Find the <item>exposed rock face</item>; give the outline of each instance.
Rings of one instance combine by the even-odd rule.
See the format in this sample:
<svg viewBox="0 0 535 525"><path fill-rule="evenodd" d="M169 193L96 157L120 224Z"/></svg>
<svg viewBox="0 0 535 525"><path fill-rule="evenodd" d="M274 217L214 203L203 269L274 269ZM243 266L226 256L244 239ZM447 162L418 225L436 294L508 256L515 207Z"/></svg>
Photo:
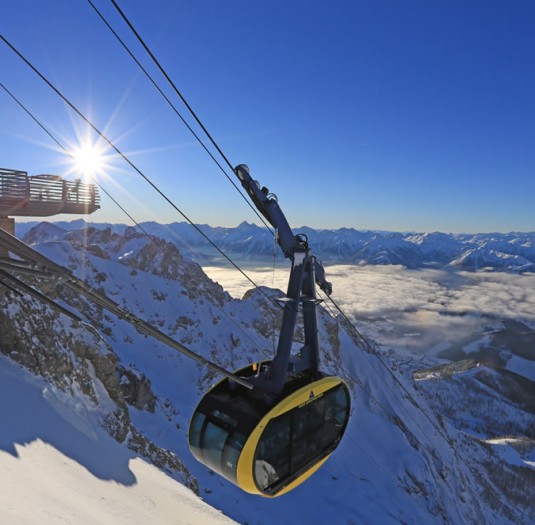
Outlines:
<svg viewBox="0 0 535 525"><path fill-rule="evenodd" d="M110 435L155 465L178 479L193 490L198 492L197 482L177 456L171 452L157 446L139 432L131 422L128 405L144 410L153 411L156 400L149 378L119 364L119 358L94 328L87 324L75 321L30 298L23 298L10 291L2 289L0 293L0 351L35 374L45 378L63 391L75 394L80 391L96 405L108 407L100 422Z"/></svg>
<svg viewBox="0 0 535 525"><path fill-rule="evenodd" d="M272 290L261 286L259 289L251 289L244 294L243 300L253 304L255 312L259 314L254 318L253 325L256 331L261 334L264 338L269 339L278 335L282 318L282 311L271 298L276 299L284 297L284 294L278 290Z"/></svg>
<svg viewBox="0 0 535 525"><path fill-rule="evenodd" d="M36 374L45 377L64 391L79 386L82 392L94 401L98 401L94 385L94 377L100 380L115 403L123 404L116 368L118 359L109 346L91 326L74 321L33 300L23 299L9 292L0 297L2 307L0 311L0 351Z"/></svg>
<svg viewBox="0 0 535 525"><path fill-rule="evenodd" d="M149 242L146 237L130 230L127 230L122 248L127 240L140 239L145 244L136 252L131 254L120 256L123 263L141 270L158 275L167 279L176 280L181 274L181 268L183 260L178 248L174 245L153 237Z"/></svg>
<svg viewBox="0 0 535 525"><path fill-rule="evenodd" d="M191 475L189 471L175 454L169 451L157 446L140 433L139 433L132 425L126 443L130 449L134 451L168 474L175 476L178 474L183 483L198 495L199 491L197 480Z"/></svg>
<svg viewBox="0 0 535 525"><path fill-rule="evenodd" d="M63 391L75 395L81 393L102 409L100 423L111 436L198 493L197 481L175 454L156 445L139 431L131 421L129 406L153 413L157 400L148 377L131 366L120 363L120 359L101 334L108 334L113 341L113 332L107 324L110 319L101 308L85 301L64 287L58 287L53 281L32 283L52 299L69 302L68 308L91 320L91 324L82 323L61 314L50 306L4 288L0 288L0 351L35 374L45 378ZM213 298L221 304L230 299L221 287L209 280L196 263L183 261L175 245L156 239L149 239L128 227L124 235L113 233L110 228L102 230L91 227L71 232L43 223L26 235L25 242L30 243L63 242L61 250L66 256L73 271L83 268L86 277L96 286L102 286L109 276L91 263L90 256L109 261L113 259L142 272L147 272L172 280L183 279L190 283L187 293Z"/></svg>
<svg viewBox="0 0 535 525"><path fill-rule="evenodd" d="M138 409L153 412L155 408L156 398L151 388L151 381L143 374L119 366L117 370L120 377L120 388L124 399L128 404L133 406Z"/></svg>

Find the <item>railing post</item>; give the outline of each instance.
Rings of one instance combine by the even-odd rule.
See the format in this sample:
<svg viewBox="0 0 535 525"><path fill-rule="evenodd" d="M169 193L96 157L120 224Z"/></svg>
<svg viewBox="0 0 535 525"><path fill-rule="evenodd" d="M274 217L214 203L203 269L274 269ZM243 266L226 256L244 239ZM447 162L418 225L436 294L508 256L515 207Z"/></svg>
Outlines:
<svg viewBox="0 0 535 525"><path fill-rule="evenodd" d="M14 236L15 226L15 220L12 218L1 216L0 217L0 229L4 230L5 231L11 235Z"/></svg>
<svg viewBox="0 0 535 525"><path fill-rule="evenodd" d="M0 216L0 228L8 233L13 236L15 235L15 220L12 218ZM8 257L8 250L4 247L0 247L0 257Z"/></svg>

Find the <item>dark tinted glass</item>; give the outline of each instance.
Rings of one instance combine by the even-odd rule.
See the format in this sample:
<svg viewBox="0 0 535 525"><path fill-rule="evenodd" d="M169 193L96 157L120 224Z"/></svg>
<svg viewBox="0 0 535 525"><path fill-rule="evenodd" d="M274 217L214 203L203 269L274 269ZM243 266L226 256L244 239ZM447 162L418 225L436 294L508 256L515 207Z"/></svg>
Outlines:
<svg viewBox="0 0 535 525"><path fill-rule="evenodd" d="M238 460L246 440L244 435L234 432L228 440L223 453L223 471L222 473L226 478L235 483L237 482L236 476L236 472Z"/></svg>
<svg viewBox="0 0 535 525"><path fill-rule="evenodd" d="M194 416L190 425L189 436L189 444L193 454L200 460L202 461L202 454L200 448L202 427L205 420L205 415L199 412L195 412Z"/></svg>
<svg viewBox="0 0 535 525"><path fill-rule="evenodd" d="M204 461L207 466L220 473L222 472L222 457L225 444L229 434L228 432L219 426L211 422L208 422L202 436L202 446L204 454Z"/></svg>
<svg viewBox="0 0 535 525"><path fill-rule="evenodd" d="M289 412L280 416L272 420L267 426L259 442L256 453L255 460L255 478L259 487L263 490L280 480L288 475L289 469L290 433L290 425L291 417Z"/></svg>
<svg viewBox="0 0 535 525"><path fill-rule="evenodd" d="M301 407L296 408L270 421L260 439L255 458L255 479L260 489L265 490L272 485L277 484L302 469L313 465L315 461L323 457L335 448L344 430L348 417L349 400L344 386L339 386Z"/></svg>
<svg viewBox="0 0 535 525"><path fill-rule="evenodd" d="M241 452L246 440L245 436L233 429L229 424L231 420L230 416L214 410L209 416L199 412L195 413L190 426L189 435L189 443L191 451L197 459L213 470L220 474L233 483L237 483L236 469Z"/></svg>

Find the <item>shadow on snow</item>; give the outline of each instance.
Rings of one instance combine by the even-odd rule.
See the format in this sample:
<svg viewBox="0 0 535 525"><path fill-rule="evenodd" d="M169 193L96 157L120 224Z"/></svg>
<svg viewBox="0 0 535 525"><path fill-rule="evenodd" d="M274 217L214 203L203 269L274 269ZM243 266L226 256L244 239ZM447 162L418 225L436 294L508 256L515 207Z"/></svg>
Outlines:
<svg viewBox="0 0 535 525"><path fill-rule="evenodd" d="M129 460L136 456L115 441L101 428L87 417L89 411L81 402L72 406L61 402L54 393L54 389L43 380L34 376L5 357L0 357L0 455L2 450L18 458L17 445L25 446L37 440L50 445L63 454L77 462L95 476L103 480L111 480L124 485L136 484L135 476L129 467Z"/></svg>

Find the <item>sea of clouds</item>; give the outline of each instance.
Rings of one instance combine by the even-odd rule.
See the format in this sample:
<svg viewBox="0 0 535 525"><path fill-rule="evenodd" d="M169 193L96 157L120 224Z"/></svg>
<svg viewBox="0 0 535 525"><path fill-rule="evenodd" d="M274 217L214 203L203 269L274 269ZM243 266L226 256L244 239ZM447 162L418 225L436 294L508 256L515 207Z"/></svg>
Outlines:
<svg viewBox="0 0 535 525"><path fill-rule="evenodd" d="M518 275L499 272L461 272L437 270L409 270L400 266L369 266L335 265L326 267L327 278L333 283L333 298L364 335L370 337L387 349L391 348L420 353L436 353L457 343L468 343L500 328L500 322L504 320L520 321L535 329L535 274ZM253 285L234 269L211 266L204 268L209 276L220 283L233 297L240 298ZM285 292L289 273L289 265L275 267L251 266L245 270L247 274L257 285L279 288Z"/></svg>

